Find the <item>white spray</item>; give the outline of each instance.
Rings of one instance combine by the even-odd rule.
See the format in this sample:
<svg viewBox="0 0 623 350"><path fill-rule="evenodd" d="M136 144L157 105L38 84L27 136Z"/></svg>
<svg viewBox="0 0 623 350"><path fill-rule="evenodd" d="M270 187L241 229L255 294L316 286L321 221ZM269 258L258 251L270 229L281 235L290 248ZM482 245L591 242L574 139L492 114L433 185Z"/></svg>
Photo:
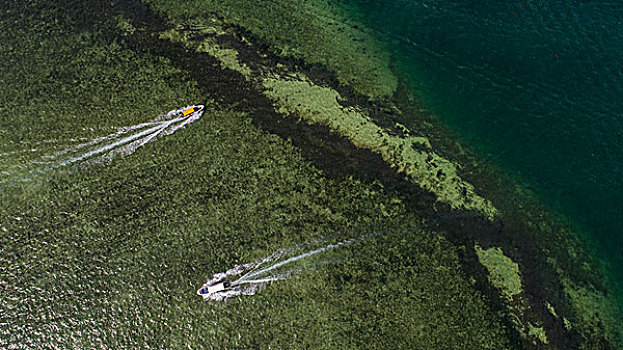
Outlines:
<svg viewBox="0 0 623 350"><path fill-rule="evenodd" d="M5 178L17 182L22 182L31 180L35 177L57 169L67 167L73 164L82 163L86 161L99 162L108 160L117 155L128 155L160 136L172 134L179 129L201 118L203 111L203 106L195 106L196 112L188 116L181 116L181 112L192 106L188 106L180 109L173 110L149 122L120 128L116 132L106 136L100 137L84 143L67 148L53 155L44 157L44 162L38 161L31 164L42 163L47 165L30 171L29 175L16 178Z"/></svg>
<svg viewBox="0 0 623 350"><path fill-rule="evenodd" d="M302 268L291 268L276 274L269 274L278 269L309 257L341 247L369 237L369 235L362 238L355 238L332 244L327 245L280 261L275 261L288 254L295 252L300 249L286 248L278 251L273 254L254 263L239 265L225 272L216 274L206 283L196 292L205 299L203 300L221 301L237 295L253 295L264 285L280 280L286 279L302 271ZM207 288L244 273L247 272L243 276L231 281L230 285L227 289L213 293L206 293ZM268 262L274 262L272 265L261 268Z"/></svg>

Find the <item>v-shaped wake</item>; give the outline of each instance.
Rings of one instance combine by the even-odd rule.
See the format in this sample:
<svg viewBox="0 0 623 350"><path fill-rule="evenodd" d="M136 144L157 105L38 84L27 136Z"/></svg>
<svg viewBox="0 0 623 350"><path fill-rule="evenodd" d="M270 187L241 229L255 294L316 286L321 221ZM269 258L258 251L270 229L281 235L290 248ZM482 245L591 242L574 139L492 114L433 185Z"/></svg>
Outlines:
<svg viewBox="0 0 623 350"><path fill-rule="evenodd" d="M368 238L372 235L365 235L367 236L347 240L332 244L328 244L319 248L300 253L301 247L285 248L277 251L269 256L255 262L248 264L238 265L231 269L220 273L214 274L212 279L206 282L197 292L205 300L219 301L227 299L234 296L245 295L253 295L264 285L280 280L286 279L301 272L304 267L294 265L295 263L319 254L324 253Z"/></svg>
<svg viewBox="0 0 623 350"><path fill-rule="evenodd" d="M50 156L45 156L44 160L36 162L41 166L29 171L26 175L16 176L9 176L4 179L14 182L22 182L29 181L36 177L57 169L64 168L77 164L102 162L118 155L128 155L133 153L139 148L161 136L170 135L189 124L196 122L204 113L204 105L190 105L182 108L173 110L149 122L120 128L116 132L106 136L100 137L84 143L67 148Z"/></svg>

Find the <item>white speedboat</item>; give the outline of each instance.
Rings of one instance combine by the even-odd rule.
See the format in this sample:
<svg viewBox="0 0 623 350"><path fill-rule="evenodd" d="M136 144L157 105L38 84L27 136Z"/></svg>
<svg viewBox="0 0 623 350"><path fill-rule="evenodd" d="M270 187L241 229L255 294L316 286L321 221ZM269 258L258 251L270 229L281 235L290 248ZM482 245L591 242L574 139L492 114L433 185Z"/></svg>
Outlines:
<svg viewBox="0 0 623 350"><path fill-rule="evenodd" d="M232 287L232 281L226 280L227 281L222 281L212 284L206 284L201 287L197 292L198 295L202 296L208 294L216 293L228 290Z"/></svg>

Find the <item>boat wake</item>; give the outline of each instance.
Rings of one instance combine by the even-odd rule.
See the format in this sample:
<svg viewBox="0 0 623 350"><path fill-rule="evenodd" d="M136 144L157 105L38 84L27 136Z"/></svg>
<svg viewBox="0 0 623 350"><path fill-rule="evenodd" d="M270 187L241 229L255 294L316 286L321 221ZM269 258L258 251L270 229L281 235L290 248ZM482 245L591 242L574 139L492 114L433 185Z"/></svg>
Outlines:
<svg viewBox="0 0 623 350"><path fill-rule="evenodd" d="M101 163L120 155L124 156L132 154L139 148L163 136L169 135L201 118L205 107L201 105L191 105L171 111L149 122L120 128L115 133L67 148L52 155L44 156L42 160L32 163L40 166L31 170L26 174L12 179L16 182L22 182L29 181L36 177L57 169L64 168L77 164L86 165ZM8 175L5 179L12 178Z"/></svg>
<svg viewBox="0 0 623 350"><path fill-rule="evenodd" d="M217 273L196 292L207 301L222 301L235 296L248 295L253 295L265 286L276 281L283 280L299 274L311 266L318 266L321 262L300 266L300 262L313 256L345 246L369 237L355 238L332 244L328 244L319 248L300 253L304 247L292 247L281 249L266 257L252 263L238 265L224 272Z"/></svg>

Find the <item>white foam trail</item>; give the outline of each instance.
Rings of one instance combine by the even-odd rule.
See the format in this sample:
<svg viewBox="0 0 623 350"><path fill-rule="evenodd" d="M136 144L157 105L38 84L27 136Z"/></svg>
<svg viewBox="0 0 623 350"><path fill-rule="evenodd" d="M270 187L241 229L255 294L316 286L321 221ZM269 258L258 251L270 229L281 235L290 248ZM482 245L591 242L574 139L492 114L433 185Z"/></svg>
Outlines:
<svg viewBox="0 0 623 350"><path fill-rule="evenodd" d="M312 256L344 246L369 237L369 235L362 238L355 238L332 244L279 261L269 266L262 268L266 263L273 262L288 254L294 253L301 248L288 248L282 249L260 260L250 264L238 265L231 269L223 273L217 273L208 281L204 284L200 290L207 287L230 279L243 273L246 273L241 277L232 281L229 289L223 291L212 293L202 294L198 292L204 300L221 301L235 296L244 295L252 295L265 285L280 280L286 279L301 272L303 268L291 268L277 274L271 275L275 270Z"/></svg>
<svg viewBox="0 0 623 350"><path fill-rule="evenodd" d="M149 122L141 123L136 125L119 128L116 132L63 150L53 155L42 157L48 161L32 161L28 165L43 164L48 165L29 171L28 175L18 178L10 176L13 171L2 171L8 176L4 178L10 182L20 182L32 180L34 176L41 175L51 171L85 161L100 161L109 159L118 154L128 155L160 136L169 135L202 117L204 107L200 105L198 110L189 116L180 116L181 112L191 107L197 108L197 106L187 106L176 110L173 110ZM19 165L18 168L24 168L26 165Z"/></svg>
<svg viewBox="0 0 623 350"><path fill-rule="evenodd" d="M158 126L149 129L132 135L124 138L120 140L107 145L96 149L68 159L56 164L51 168L57 168L64 167L69 165L89 158L111 150L115 148L150 134L161 131L162 126L158 125Z"/></svg>
<svg viewBox="0 0 623 350"><path fill-rule="evenodd" d="M42 169L37 170L36 173L40 175L56 169L68 166L77 162L83 161L109 151L143 137L149 137L151 134L158 133L166 126L158 125L158 126L145 130L98 148L56 163Z"/></svg>
<svg viewBox="0 0 623 350"><path fill-rule="evenodd" d="M234 286L238 285L247 284L263 284L280 280L285 279L285 277L277 276L273 277L270 277L261 279L251 280L246 280L242 281L238 280L234 285L233 283Z"/></svg>
<svg viewBox="0 0 623 350"><path fill-rule="evenodd" d="M240 282L236 281L232 282L232 286L231 289L215 293L205 294L202 295L203 299L207 301L222 301L235 296L242 296L240 295L250 296L256 293L266 285L276 281L288 279L295 272L300 272L300 270L296 270L292 269L292 270L284 272L280 274L261 279L245 281ZM213 279L205 285L217 283L223 279L217 280Z"/></svg>
<svg viewBox="0 0 623 350"><path fill-rule="evenodd" d="M144 132L138 133L134 135L144 134L139 137L134 137L132 136L125 138L129 141L121 143L112 148L118 149L110 155L111 157L115 154L120 153L124 155L128 155L132 153L137 149L151 141L155 138L162 132L166 129L173 124L178 122L184 118L177 118L173 120L168 122L163 122L154 128L149 129ZM121 142L121 140L117 142ZM109 150L105 150L105 152Z"/></svg>
<svg viewBox="0 0 623 350"><path fill-rule="evenodd" d="M156 138L160 136L167 136L172 134L178 130L184 127L188 124L192 123L197 120L202 116L198 115L185 118L179 118L170 122L162 123L163 127L162 128L147 136L114 150L109 154L108 158L112 157L117 154L128 155L134 152L139 148L152 141Z"/></svg>
<svg viewBox="0 0 623 350"><path fill-rule="evenodd" d="M66 154L78 151L84 148L90 147L101 143L107 141L111 140L116 139L132 131L144 128L150 126L158 125L162 125L166 122L160 121L153 121L151 122L143 123L132 126L119 128L116 132L103 137L99 137L88 142L73 146L58 152L49 158L58 158Z"/></svg>
<svg viewBox="0 0 623 350"><path fill-rule="evenodd" d="M319 248L315 250L298 255L277 263L263 269L257 271L253 271L245 275L238 280L243 281L259 276L263 275L271 271L305 258L337 248L354 242L357 239L352 239L334 244L330 244L324 247Z"/></svg>
<svg viewBox="0 0 623 350"><path fill-rule="evenodd" d="M127 127L120 128L117 132L68 149L57 153L57 157L83 148L99 144L105 141L115 140L131 131L140 130L151 126L155 126L131 135L114 142L60 162L51 166L52 169L46 169L46 171L70 165L119 148L127 144L131 144L129 146L119 149L117 153L122 153L126 155L133 153L136 149L148 143L161 134L169 135L184 126L195 121L201 117L202 113L197 114L189 117L179 117L171 119L165 119L177 114L184 109L180 109L169 112L165 115L160 117L153 121ZM181 121L178 125L174 125Z"/></svg>

